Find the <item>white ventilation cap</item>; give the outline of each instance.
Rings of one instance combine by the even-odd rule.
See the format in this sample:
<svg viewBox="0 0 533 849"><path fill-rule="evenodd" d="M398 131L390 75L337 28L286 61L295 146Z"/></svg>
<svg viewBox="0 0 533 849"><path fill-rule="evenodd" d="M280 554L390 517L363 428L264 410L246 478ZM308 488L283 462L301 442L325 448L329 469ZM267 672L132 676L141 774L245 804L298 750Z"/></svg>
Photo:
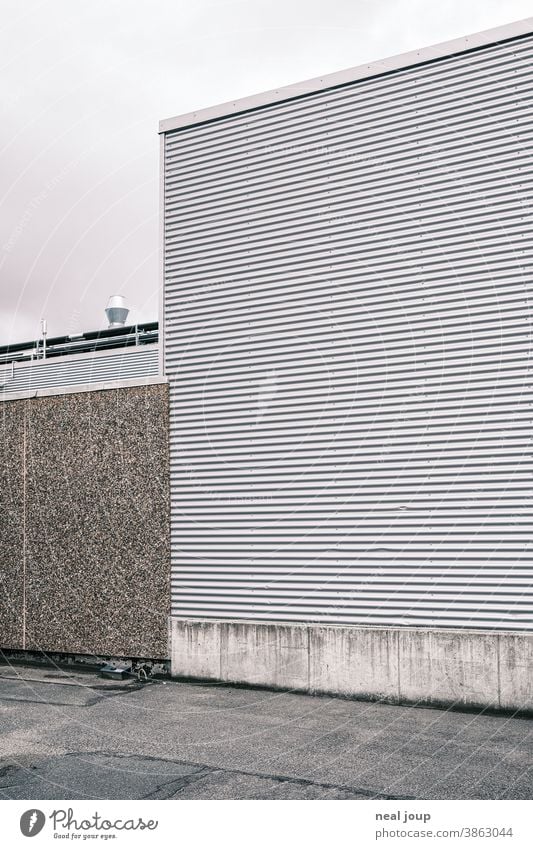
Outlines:
<svg viewBox="0 0 533 849"><path fill-rule="evenodd" d="M129 311L129 310L126 306L125 298L121 295L114 295L109 298L107 307L105 311L109 323L108 328L122 327L125 325Z"/></svg>

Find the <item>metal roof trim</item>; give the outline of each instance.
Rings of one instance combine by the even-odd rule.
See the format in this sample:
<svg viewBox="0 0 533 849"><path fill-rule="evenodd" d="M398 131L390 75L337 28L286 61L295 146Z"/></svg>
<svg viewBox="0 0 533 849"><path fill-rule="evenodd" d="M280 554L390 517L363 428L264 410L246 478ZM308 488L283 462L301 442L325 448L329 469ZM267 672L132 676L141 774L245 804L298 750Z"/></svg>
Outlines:
<svg viewBox="0 0 533 849"><path fill-rule="evenodd" d="M103 350L87 351L83 351L78 353L66 354L51 357L29 360L15 361L15 369L19 370L27 368L33 368L52 364L60 366L66 363L70 363L90 359L97 359L105 357L128 357L140 351L144 352L154 350L159 347L159 342L149 342L139 345L135 345L107 348ZM10 367L12 361L6 361L1 367Z"/></svg>
<svg viewBox="0 0 533 849"><path fill-rule="evenodd" d="M0 392L0 403L33 398L37 398L61 395L76 394L99 391L110 390L155 385L164 385L168 383L167 378L161 375L141 377L104 381L87 384L78 384L26 390L18 392L8 393L4 393Z"/></svg>
<svg viewBox="0 0 533 849"><path fill-rule="evenodd" d="M519 21L398 55L388 58L264 92L232 101L161 120L159 124L159 133L164 134L171 131L209 122L274 104L302 97L325 90L340 87L364 79L387 74L458 54L473 51L490 45L523 37L533 33L533 16Z"/></svg>

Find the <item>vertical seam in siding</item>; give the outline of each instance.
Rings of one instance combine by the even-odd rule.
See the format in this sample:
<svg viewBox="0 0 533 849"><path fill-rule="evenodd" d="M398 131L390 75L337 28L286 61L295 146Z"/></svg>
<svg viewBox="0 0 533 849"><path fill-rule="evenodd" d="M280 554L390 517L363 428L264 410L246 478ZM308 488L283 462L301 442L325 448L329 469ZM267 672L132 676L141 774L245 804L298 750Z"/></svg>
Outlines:
<svg viewBox="0 0 533 849"><path fill-rule="evenodd" d="M26 610L27 606L26 597L26 581L27 559L27 542L26 538L27 528L27 415L29 408L29 399L23 405L24 412L23 415L23 442L22 475L23 505L23 552L22 561L23 577L22 600L22 647L24 651L26 647Z"/></svg>

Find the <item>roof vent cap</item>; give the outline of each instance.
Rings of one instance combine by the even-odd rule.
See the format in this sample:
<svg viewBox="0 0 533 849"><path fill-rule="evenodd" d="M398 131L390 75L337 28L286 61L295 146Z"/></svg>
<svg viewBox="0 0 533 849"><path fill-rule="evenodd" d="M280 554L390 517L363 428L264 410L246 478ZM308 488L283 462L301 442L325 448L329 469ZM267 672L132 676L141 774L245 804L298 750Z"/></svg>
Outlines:
<svg viewBox="0 0 533 849"><path fill-rule="evenodd" d="M107 307L105 311L109 324L108 329L119 327L123 327L125 324L129 313L129 309L126 306L125 298L121 295L114 295L109 298Z"/></svg>

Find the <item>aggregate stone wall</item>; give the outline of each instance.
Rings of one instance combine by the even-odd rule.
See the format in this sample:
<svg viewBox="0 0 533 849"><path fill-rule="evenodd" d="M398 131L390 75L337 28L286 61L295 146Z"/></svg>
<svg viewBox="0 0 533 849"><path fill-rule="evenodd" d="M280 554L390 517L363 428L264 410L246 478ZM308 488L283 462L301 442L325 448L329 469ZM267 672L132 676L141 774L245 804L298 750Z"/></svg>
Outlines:
<svg viewBox="0 0 533 849"><path fill-rule="evenodd" d="M168 391L167 384L153 384L0 402L0 648L159 658L168 657L169 574Z"/></svg>

